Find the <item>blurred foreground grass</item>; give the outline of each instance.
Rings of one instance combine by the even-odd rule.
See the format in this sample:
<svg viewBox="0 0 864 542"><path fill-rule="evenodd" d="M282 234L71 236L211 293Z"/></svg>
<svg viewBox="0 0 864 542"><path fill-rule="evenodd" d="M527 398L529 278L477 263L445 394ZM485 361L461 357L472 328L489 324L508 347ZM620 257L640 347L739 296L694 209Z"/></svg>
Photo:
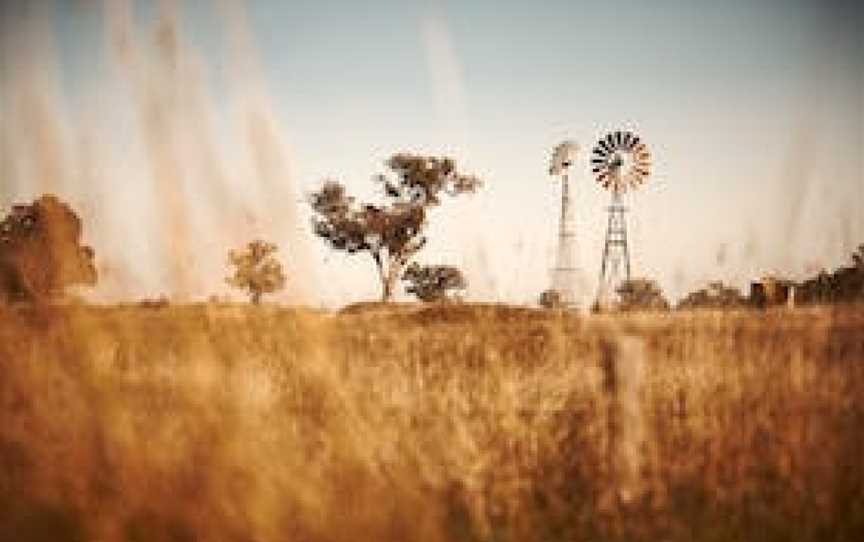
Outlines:
<svg viewBox="0 0 864 542"><path fill-rule="evenodd" d="M864 311L857 307L789 312L693 313L577 318L515 308L463 306L361 311L336 315L297 310L206 305L159 308L121 307L8 308L0 310L0 541L219 541L700 540L864 540ZM640 424L638 492L629 500L610 493L616 478L609 461L608 385L601 369L604 342L624 335L635 338L644 350L644 384L638 392Z"/></svg>

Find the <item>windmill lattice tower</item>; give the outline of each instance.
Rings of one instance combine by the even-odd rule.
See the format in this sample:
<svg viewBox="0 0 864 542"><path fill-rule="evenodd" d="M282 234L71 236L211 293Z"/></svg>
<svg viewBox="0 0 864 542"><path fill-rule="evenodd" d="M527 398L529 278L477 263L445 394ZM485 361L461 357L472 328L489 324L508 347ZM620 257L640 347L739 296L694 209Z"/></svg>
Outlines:
<svg viewBox="0 0 864 542"><path fill-rule="evenodd" d="M570 179L571 167L575 162L579 149L578 145L572 141L565 141L554 148L549 169L550 175L561 177L561 203L559 220L558 243L555 267L552 273L552 289L558 296L560 305L564 307L574 307L578 305L581 268L579 268L575 216L572 206Z"/></svg>
<svg viewBox="0 0 864 542"><path fill-rule="evenodd" d="M622 282L631 280L631 267L627 233L626 208L622 201L622 195L629 190L634 190L644 183L650 172L650 153L640 137L628 131L615 131L607 134L598 141L592 151L591 160L592 172L600 185L611 192L611 204L607 207L608 215L607 227L603 250L599 284L596 303L600 307L610 307L618 301L618 290Z"/></svg>

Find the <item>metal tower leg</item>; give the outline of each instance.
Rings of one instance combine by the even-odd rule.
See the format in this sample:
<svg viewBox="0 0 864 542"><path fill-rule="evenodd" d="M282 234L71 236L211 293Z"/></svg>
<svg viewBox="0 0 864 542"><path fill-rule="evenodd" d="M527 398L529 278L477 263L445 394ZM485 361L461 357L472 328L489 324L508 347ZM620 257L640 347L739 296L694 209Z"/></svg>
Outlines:
<svg viewBox="0 0 864 542"><path fill-rule="evenodd" d="M553 272L552 289L557 292L563 305L570 307L575 306L578 302L576 290L579 286L579 274L575 219L571 203L569 176L565 173L562 177L562 196L559 222L558 249L555 268Z"/></svg>
<svg viewBox="0 0 864 542"><path fill-rule="evenodd" d="M627 236L627 228L625 215L626 207L622 204L620 192L613 192L612 201L607 209L609 214L603 252L597 298L597 306L602 307L612 305L617 301L617 291L623 281L629 281L631 277L631 269Z"/></svg>

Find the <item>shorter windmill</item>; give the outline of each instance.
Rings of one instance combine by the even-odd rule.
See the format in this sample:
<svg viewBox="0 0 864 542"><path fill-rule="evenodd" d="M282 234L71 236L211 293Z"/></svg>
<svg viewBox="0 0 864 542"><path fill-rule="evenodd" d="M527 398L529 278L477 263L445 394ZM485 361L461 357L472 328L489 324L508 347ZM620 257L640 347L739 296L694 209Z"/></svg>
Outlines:
<svg viewBox="0 0 864 542"><path fill-rule="evenodd" d="M610 190L612 199L608 209L608 222L603 251L597 298L597 306L601 307L613 305L617 299L617 291L623 281L629 281L631 277L631 268L625 214L627 210L622 201L622 195L629 190L634 190L643 184L650 173L650 153L640 137L628 131L615 131L607 134L599 140L593 149L590 162L596 181L605 189Z"/></svg>
<svg viewBox="0 0 864 542"><path fill-rule="evenodd" d="M577 143L568 140L561 143L554 148L550 162L549 175L561 177L561 201L557 253L555 267L552 273L552 284L551 291L556 298L557 304L563 307L574 307L579 303L578 291L581 271L578 265L578 259L575 217L572 207L570 192L570 171L580 150Z"/></svg>

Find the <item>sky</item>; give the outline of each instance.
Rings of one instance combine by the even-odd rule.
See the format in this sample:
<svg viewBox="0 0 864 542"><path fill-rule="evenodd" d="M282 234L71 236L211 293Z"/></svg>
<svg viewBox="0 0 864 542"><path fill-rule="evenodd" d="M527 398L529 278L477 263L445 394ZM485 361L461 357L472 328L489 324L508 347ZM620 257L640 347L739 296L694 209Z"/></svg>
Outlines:
<svg viewBox="0 0 864 542"><path fill-rule="evenodd" d="M306 196L326 178L341 179L361 200L377 197L372 179L389 155L402 151L454 157L461 169L485 179L478 194L448 201L430 214L429 245L417 257L420 262L460 265L469 280L467 299L531 304L548 285L554 260L560 184L546 174L552 148L564 139L576 140L583 150L573 174L583 299L592 298L597 284L609 196L591 178L586 158L597 139L610 130L633 130L649 145L654 163L647 184L627 197L633 275L655 278L673 300L713 279L746 288L749 279L772 273L797 278L845 263L864 236L864 6L855 0L765 0L620 2L402 1L352 2L91 0L4 3L0 12L0 208L52 191L71 202L84 218L86 240L95 247L101 277L93 299L135 299L164 293L180 298L233 295L224 283L226 250L255 236L274 240L289 271L289 285L278 300L333 307L379 295L371 257L336 254L311 234Z"/></svg>

